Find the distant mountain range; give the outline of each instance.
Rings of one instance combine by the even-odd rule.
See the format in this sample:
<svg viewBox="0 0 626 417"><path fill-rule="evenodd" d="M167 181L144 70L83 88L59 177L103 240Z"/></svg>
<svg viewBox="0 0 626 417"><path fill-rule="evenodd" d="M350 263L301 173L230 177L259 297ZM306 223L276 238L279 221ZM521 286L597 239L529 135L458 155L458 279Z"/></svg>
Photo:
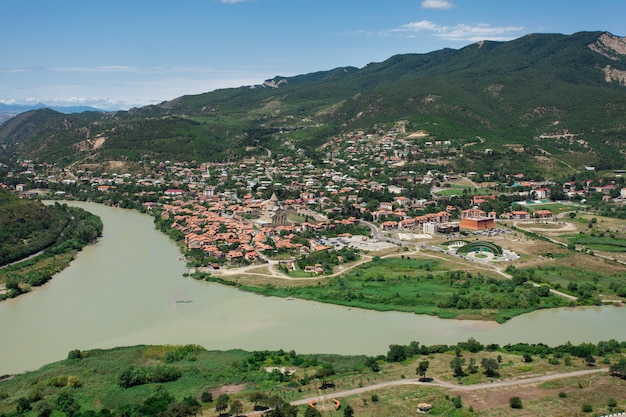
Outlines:
<svg viewBox="0 0 626 417"><path fill-rule="evenodd" d="M0 103L0 123L1 123L17 115L28 111L41 109L44 108L49 108L59 112L67 114L76 113L80 113L86 111L102 112L103 110L87 106L50 106L42 103L38 103L33 105L9 104Z"/></svg>
<svg viewBox="0 0 626 417"><path fill-rule="evenodd" d="M489 165L514 170L524 161L539 170L556 171L593 165L599 168L624 168L626 164L626 39L602 32L581 32L572 35L533 34L508 42L481 41L458 50L446 49L425 54L402 54L361 68L347 67L292 77L276 77L259 85L218 90L121 112L63 114L50 109L40 109L20 114L0 126L0 144L21 156L68 163L84 160L132 160L156 159L214 161L238 160L242 157L273 150L285 153L299 149L314 158L322 158L323 144L342 133L357 129L376 131L387 129L402 120L408 132L423 131L431 138L452 141L465 156L454 161L458 169L489 169L484 156L486 150L493 151ZM475 141L471 149L463 146Z"/></svg>

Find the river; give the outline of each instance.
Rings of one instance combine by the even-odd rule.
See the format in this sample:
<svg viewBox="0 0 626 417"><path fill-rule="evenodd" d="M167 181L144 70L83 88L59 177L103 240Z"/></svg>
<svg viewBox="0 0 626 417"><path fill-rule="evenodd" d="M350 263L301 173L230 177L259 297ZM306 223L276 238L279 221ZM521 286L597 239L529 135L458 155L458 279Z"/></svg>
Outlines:
<svg viewBox="0 0 626 417"><path fill-rule="evenodd" d="M50 362L66 358L69 351L142 344L199 344L211 350L238 348L247 350L276 349L295 350L300 353L385 354L390 344L407 344L415 339L424 344L455 343L473 337L484 343L542 342L553 345L568 342L577 343L623 338L626 320L626 308L608 307L544 310L517 317L502 325L489 322L438 319L434 317L392 312L376 312L306 301L259 296L218 284L201 282L182 276L186 271L185 264L177 259L180 254L175 244L155 229L151 217L137 212L87 203L71 202L101 217L104 224L103 236L96 244L86 247L68 267L45 285L27 294L0 303L0 375L31 370Z"/></svg>

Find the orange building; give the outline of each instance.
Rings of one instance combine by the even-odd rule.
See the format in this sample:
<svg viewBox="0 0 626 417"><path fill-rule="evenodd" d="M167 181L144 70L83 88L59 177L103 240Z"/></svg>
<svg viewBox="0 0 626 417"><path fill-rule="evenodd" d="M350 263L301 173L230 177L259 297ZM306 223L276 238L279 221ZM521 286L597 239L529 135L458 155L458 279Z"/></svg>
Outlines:
<svg viewBox="0 0 626 417"><path fill-rule="evenodd" d="M476 208L472 209L468 209L461 212L461 218L460 227L461 229L478 230L482 230L491 229L495 227L495 221L493 216L487 216L484 211Z"/></svg>

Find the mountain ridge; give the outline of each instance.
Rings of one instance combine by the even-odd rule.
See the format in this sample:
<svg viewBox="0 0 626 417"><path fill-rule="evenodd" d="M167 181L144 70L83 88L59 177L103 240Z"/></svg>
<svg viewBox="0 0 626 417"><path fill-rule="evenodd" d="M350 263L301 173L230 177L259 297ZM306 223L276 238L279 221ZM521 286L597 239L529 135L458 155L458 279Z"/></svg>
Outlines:
<svg viewBox="0 0 626 417"><path fill-rule="evenodd" d="M508 42L480 41L457 50L445 49L424 54L401 54L360 68L342 67L289 77L277 76L258 85L217 90L201 94L184 96L157 104L124 111L95 114L54 115L40 110L23 114L0 126L0 143L12 151L27 157L53 158L56 162L69 163L86 158L138 160L152 158L210 161L236 160L262 148L280 149L286 140L314 156L325 142L347 130L392 125L400 120L407 120L410 128L427 130L432 137L461 141L478 136L485 139L484 148L505 150L511 143L540 149L549 154L557 154L571 164L585 163L621 168L624 164L624 131L626 124L626 98L624 92L626 76L626 40L606 32L580 32L572 35L552 34L531 34ZM67 151L81 142L97 138L99 147L81 146L70 156Z"/></svg>
<svg viewBox="0 0 626 417"><path fill-rule="evenodd" d="M43 103L29 104L14 104L0 103L0 124L21 113L33 110L37 110L45 108L49 108L58 112L66 114L77 113L81 113L86 111L103 112L106 110L99 109L91 106L56 106Z"/></svg>

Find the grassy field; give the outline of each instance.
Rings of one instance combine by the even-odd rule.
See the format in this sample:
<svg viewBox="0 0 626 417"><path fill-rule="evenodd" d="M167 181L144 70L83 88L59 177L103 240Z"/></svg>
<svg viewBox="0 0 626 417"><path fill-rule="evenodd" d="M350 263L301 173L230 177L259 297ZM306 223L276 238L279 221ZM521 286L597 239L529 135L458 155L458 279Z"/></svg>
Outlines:
<svg viewBox="0 0 626 417"><path fill-rule="evenodd" d="M216 401L220 394L228 394L230 405L236 400L241 402L243 413L250 412L256 406L265 404L268 396L276 396L287 402L324 394L325 400L318 401L318 407L324 409L323 416L340 417L348 404L353 408L356 416L418 416L417 404L426 402L432 405L431 414L437 416L506 416L510 415L579 416L584 403L590 405L596 413L614 412L626 408L626 381L604 373L498 388L486 387L469 391L438 386L438 380L462 387L493 381L524 379L544 375L590 369L582 359L565 354L532 355L529 361L520 354L506 349L470 351L460 345L444 347L442 353L414 353L399 361L391 361L389 355L370 358L364 356L300 355L294 352L274 351L247 352L239 350L225 351L208 351L198 346L139 346L106 350L72 351L73 358L47 365L38 370L15 376L0 382L0 416L35 416L50 408L52 417L121 415L134 416L177 416L190 414L175 413L172 404L195 401L202 416L217 416ZM170 382L144 383L128 388L120 387L121 376L129 369L176 369L179 377ZM436 380L432 385L413 385L372 388L357 394L338 396L333 393L384 383L418 378L416 371L419 362L429 361L427 376ZM458 355L467 365L472 362L478 364L474 372L466 365L463 377L453 378L450 364ZM499 362L498 375L494 378L486 377L480 365L483 358L497 358ZM621 355L610 352L596 358L604 367L618 360ZM507 403L512 396L519 396L523 402L523 410L512 410ZM342 409L327 408L331 398L340 398ZM293 372L290 377L270 368L286 366ZM69 402L73 404L74 413L59 411ZM300 416L308 405L298 406ZM425 347L433 352L441 347ZM327 388L320 389L323 380ZM612 398L617 403L610 407Z"/></svg>
<svg viewBox="0 0 626 417"><path fill-rule="evenodd" d="M253 278L237 280L237 284L244 290L274 296L299 298L381 311L399 311L433 315L445 318L496 320L502 322L514 316L540 308L546 308L566 305L566 301L559 297L547 294L540 295L531 285L517 285L492 272L463 268L461 264L441 258L428 257L421 255L383 258L375 257L373 261L359 265L338 277L282 284L276 280L263 284Z"/></svg>

